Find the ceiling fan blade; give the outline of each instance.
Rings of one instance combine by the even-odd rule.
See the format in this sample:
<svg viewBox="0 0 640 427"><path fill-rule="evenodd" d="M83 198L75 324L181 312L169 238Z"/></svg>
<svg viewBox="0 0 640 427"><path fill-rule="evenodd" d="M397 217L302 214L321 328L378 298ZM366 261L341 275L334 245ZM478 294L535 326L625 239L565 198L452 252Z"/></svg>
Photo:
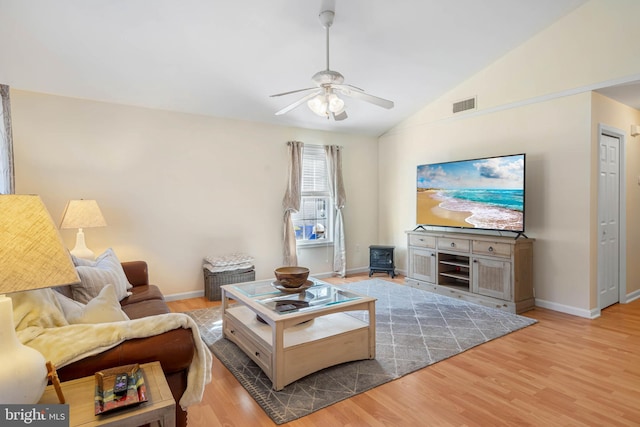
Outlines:
<svg viewBox="0 0 640 427"><path fill-rule="evenodd" d="M292 94L295 93L306 91L314 89L317 89L317 87L310 87L312 88L308 88L290 91L287 92L270 95L270 97L275 97Z"/></svg>
<svg viewBox="0 0 640 427"><path fill-rule="evenodd" d="M343 110L342 112L336 115L335 113L332 113L333 117L335 121L340 121L344 120L348 117L346 111Z"/></svg>
<svg viewBox="0 0 640 427"><path fill-rule="evenodd" d="M294 109L315 96L322 93L322 90L316 90L316 91L306 95L297 101L291 104L275 113L275 115L281 115L286 113Z"/></svg>
<svg viewBox="0 0 640 427"><path fill-rule="evenodd" d="M364 89L358 87L350 84L345 84L345 86L350 86L348 87L355 88L357 90L364 92L365 92Z"/></svg>
<svg viewBox="0 0 640 427"><path fill-rule="evenodd" d="M339 90L340 93L347 96L363 100L374 104L384 108L390 109L394 107L393 101L388 100L375 96L366 93L350 85L334 84L333 87Z"/></svg>

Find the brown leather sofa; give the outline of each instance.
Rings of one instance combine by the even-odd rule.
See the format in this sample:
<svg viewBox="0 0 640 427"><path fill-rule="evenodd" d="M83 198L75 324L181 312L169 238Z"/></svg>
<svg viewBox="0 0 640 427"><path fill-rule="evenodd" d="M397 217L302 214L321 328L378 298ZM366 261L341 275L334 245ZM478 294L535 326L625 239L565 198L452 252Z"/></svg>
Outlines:
<svg viewBox="0 0 640 427"><path fill-rule="evenodd" d="M191 330L179 328L162 334L145 338L128 340L117 346L99 354L78 361L56 370L61 381L65 381L92 375L97 371L117 366L135 363L160 362L176 403L176 426L185 427L187 423L187 413L183 411L178 403L187 386L187 375L190 364L195 353L195 345ZM135 319L170 312L162 294L157 286L149 284L147 263L143 261L122 262L123 269L129 281L133 286L131 295L120 302L123 310L131 319ZM71 297L71 287L60 287L56 289Z"/></svg>

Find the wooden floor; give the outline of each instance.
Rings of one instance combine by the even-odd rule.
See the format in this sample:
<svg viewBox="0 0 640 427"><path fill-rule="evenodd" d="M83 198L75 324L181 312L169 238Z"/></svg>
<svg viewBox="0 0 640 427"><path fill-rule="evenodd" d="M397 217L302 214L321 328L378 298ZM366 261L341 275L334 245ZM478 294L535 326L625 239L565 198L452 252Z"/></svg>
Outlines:
<svg viewBox="0 0 640 427"><path fill-rule="evenodd" d="M463 353L284 425L292 427L323 426L630 426L640 426L640 300L627 304L617 304L606 309L598 319L590 320L539 308L529 311L524 315L537 319L539 323L467 351ZM271 420L222 364L214 357L212 383L207 386L202 403L189 408L189 427L236 426L275 426ZM201 298L169 302L172 311L184 311L220 304ZM368 279L366 273L346 279L322 279L334 283ZM404 278L396 277L393 282L404 283ZM375 274L377 278L386 278L381 274Z"/></svg>

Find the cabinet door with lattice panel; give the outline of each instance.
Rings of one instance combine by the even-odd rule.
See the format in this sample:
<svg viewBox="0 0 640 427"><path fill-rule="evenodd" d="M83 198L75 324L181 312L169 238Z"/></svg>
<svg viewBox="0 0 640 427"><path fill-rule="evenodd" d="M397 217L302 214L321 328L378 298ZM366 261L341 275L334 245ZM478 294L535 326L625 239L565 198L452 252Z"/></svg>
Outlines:
<svg viewBox="0 0 640 427"><path fill-rule="evenodd" d="M511 273L511 262L492 259L473 257L472 263L472 292L482 295L507 300L511 300L512 296Z"/></svg>
<svg viewBox="0 0 640 427"><path fill-rule="evenodd" d="M436 283L436 256L435 251L427 249L417 248L412 248L409 252L410 259L409 260L409 277L431 283Z"/></svg>

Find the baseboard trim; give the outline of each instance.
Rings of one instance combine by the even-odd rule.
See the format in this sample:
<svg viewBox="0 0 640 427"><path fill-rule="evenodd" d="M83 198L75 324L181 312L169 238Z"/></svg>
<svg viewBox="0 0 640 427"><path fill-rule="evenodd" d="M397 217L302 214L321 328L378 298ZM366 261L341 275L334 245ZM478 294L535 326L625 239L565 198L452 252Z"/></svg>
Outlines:
<svg viewBox="0 0 640 427"><path fill-rule="evenodd" d="M626 297L624 303L629 303L634 301L638 299L640 299L640 290L636 290L626 295Z"/></svg>
<svg viewBox="0 0 640 427"><path fill-rule="evenodd" d="M585 318L594 319L600 317L601 313L601 310L597 308L589 310L580 309L576 307L568 306L544 300L536 299L535 304L536 306ZM630 303L640 298L640 290L637 290L626 295L625 301L620 303Z"/></svg>
<svg viewBox="0 0 640 427"><path fill-rule="evenodd" d="M600 310L596 309L591 310L587 310L561 304L536 298L535 301L535 306L560 312L572 315L590 319L594 319L600 316Z"/></svg>
<svg viewBox="0 0 640 427"><path fill-rule="evenodd" d="M194 291L182 293L173 294L169 295L165 295L165 300L168 301L175 301L194 298L203 297L204 295L204 290L200 290L198 291Z"/></svg>

